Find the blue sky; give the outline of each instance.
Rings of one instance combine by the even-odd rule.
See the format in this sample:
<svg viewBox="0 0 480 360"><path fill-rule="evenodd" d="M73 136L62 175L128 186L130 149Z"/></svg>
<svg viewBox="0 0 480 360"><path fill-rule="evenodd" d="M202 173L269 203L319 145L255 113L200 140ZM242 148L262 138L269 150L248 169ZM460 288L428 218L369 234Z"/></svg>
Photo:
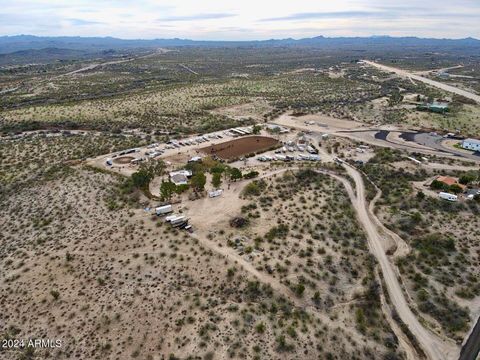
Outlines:
<svg viewBox="0 0 480 360"><path fill-rule="evenodd" d="M239 40L281 38L291 37L296 38L316 36L366 36L373 35L414 36L444 38L480 37L480 0L401 0L347 0L323 1L301 0L290 1L252 0L233 1L227 0L161 0L78 0L74 1L56 0L0 0L0 35L32 34L36 35L101 36L112 36L124 38L170 38L175 37L197 39Z"/></svg>

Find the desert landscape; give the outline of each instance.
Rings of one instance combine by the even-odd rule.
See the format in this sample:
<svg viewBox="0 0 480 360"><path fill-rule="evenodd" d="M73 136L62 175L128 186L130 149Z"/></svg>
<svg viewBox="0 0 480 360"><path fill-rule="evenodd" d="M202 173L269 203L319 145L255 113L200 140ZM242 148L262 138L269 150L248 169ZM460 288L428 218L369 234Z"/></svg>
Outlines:
<svg viewBox="0 0 480 360"><path fill-rule="evenodd" d="M111 38L0 37L0 359L283 359L476 360L480 341L480 161L479 40L449 40L371 37L290 39L239 43L174 39L126 40Z"/></svg>

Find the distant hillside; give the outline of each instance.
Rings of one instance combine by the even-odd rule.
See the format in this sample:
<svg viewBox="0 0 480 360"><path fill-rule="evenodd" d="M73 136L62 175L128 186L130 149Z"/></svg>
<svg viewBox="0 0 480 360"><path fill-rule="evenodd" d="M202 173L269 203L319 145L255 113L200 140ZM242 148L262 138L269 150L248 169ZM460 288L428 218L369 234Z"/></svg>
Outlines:
<svg viewBox="0 0 480 360"><path fill-rule="evenodd" d="M118 56L118 52L115 50L109 50L93 51L63 48L49 47L48 48L32 49L28 49L7 53L0 53L0 65L22 65L30 63L46 63L54 61L64 61L84 59L95 57L99 57L104 58Z"/></svg>
<svg viewBox="0 0 480 360"><path fill-rule="evenodd" d="M10 53L27 50L36 50L50 48L64 49L91 52L97 52L110 49L122 49L164 47L197 46L223 47L230 46L249 46L253 47L272 46L307 46L327 48L342 48L371 49L383 47L388 49L403 48L424 48L428 50L443 49L453 51L480 49L480 40L471 38L461 39L435 39L411 37L395 37L383 36L361 37L338 37L332 38L320 36L311 38L297 39L277 39L257 41L202 41L174 38L176 39L130 40L121 39L110 37L43 37L28 35L20 35L16 36L0 36L0 54Z"/></svg>
<svg viewBox="0 0 480 360"><path fill-rule="evenodd" d="M32 49L16 51L11 53L0 53L0 64L22 64L26 63L27 59L31 59L31 61L37 63L41 63L55 59L61 61L77 59L81 58L86 56L87 52L82 50L63 49L55 48L46 48L42 49Z"/></svg>

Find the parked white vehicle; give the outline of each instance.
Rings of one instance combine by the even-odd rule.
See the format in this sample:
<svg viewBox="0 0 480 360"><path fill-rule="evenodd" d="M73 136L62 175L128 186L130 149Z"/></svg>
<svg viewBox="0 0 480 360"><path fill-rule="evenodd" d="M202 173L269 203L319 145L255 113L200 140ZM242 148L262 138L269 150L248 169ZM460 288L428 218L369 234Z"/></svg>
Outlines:
<svg viewBox="0 0 480 360"><path fill-rule="evenodd" d="M439 195L439 197L445 200L451 201L454 202L458 201L458 196L456 195L444 192L440 192Z"/></svg>
<svg viewBox="0 0 480 360"><path fill-rule="evenodd" d="M165 221L168 222L169 222L174 219L178 217L180 217L176 214L171 214L173 215L169 215L165 217Z"/></svg>
<svg viewBox="0 0 480 360"><path fill-rule="evenodd" d="M169 221L171 225L175 225L180 224L187 220L186 216L178 216L174 218Z"/></svg>
<svg viewBox="0 0 480 360"><path fill-rule="evenodd" d="M168 204L170 205L166 205L162 206L156 208L155 211L158 217L159 216L164 215L172 212L173 210L172 205Z"/></svg>
<svg viewBox="0 0 480 360"><path fill-rule="evenodd" d="M208 194L210 198L214 198L220 196L223 192L223 190L219 189L218 190L214 190L209 192Z"/></svg>

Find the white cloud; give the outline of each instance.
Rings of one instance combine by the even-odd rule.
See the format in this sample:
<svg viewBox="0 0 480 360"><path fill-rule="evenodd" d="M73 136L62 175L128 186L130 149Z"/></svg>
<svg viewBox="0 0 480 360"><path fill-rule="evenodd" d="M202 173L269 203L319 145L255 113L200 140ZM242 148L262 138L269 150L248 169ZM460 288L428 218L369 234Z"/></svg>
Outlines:
<svg viewBox="0 0 480 360"><path fill-rule="evenodd" d="M73 2L66 0L0 0L0 35L30 34L45 35L113 36L125 38L160 38L177 37L197 39L260 39L288 37L305 37L318 35L335 36L365 36L379 34L383 35L444 37L457 38L470 36L480 38L480 27L477 22L480 17L480 0L425 0L420 3L416 0L340 0L328 2L305 0L288 1L268 0L245 0L241 1L221 0L161 0L78 0Z"/></svg>

